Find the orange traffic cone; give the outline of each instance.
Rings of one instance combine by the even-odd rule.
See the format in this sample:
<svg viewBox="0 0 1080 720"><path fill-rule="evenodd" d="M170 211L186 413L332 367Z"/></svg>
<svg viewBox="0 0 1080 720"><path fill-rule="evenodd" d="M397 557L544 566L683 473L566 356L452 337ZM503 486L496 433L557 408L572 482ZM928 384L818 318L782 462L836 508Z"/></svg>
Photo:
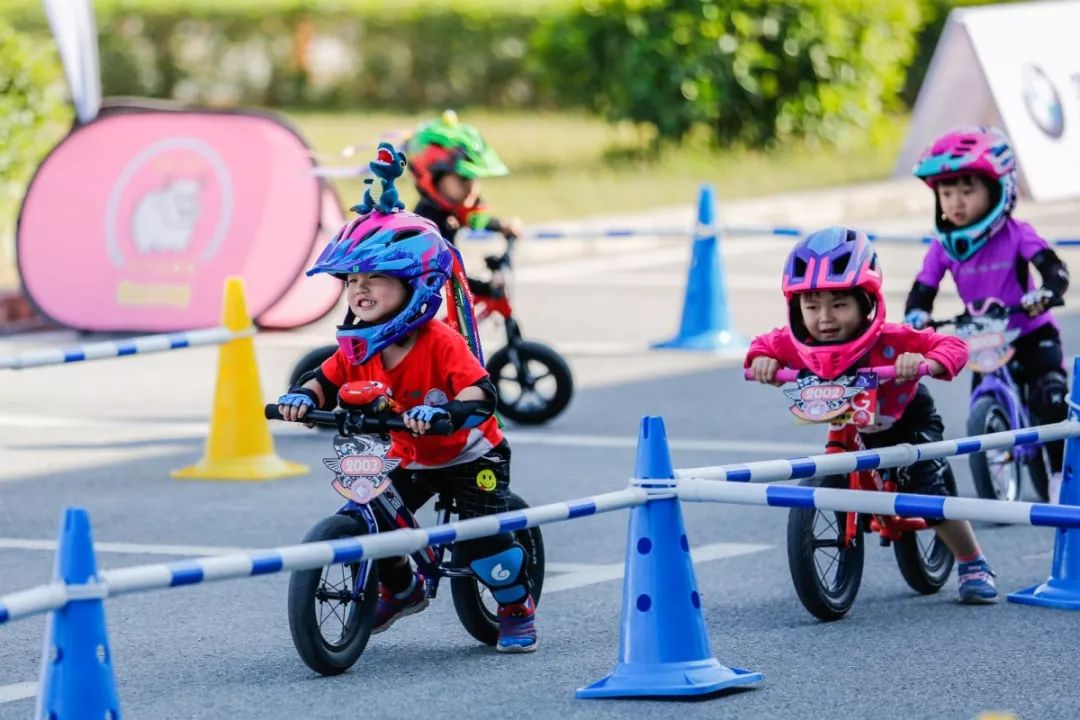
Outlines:
<svg viewBox="0 0 1080 720"><path fill-rule="evenodd" d="M220 346L215 396L209 435L204 456L197 464L171 472L173 478L236 480L262 480L308 473L306 466L286 461L276 455L268 425L263 413L263 398L260 386L253 337L244 337L224 343ZM224 326L235 332L252 329L253 324L247 312L242 277L229 277L225 285L222 320Z"/></svg>

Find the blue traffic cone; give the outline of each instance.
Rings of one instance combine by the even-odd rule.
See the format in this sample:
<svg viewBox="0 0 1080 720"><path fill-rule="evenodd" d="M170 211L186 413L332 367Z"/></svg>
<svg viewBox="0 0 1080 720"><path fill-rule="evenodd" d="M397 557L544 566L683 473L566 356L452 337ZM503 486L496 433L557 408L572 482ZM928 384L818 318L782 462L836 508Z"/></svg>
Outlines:
<svg viewBox="0 0 1080 720"><path fill-rule="evenodd" d="M716 225L713 189L708 185L702 185L699 196L698 219L692 251L692 259L688 274L682 318L677 336L670 340L654 344L654 348L718 351L740 353L747 349L747 342L734 331L727 301L725 274L722 255L719 251L719 233Z"/></svg>
<svg viewBox="0 0 1080 720"><path fill-rule="evenodd" d="M36 714L39 720L54 718L61 720L72 718L120 718L119 702L113 672L102 598L90 596L85 599L71 599L65 607L50 612L47 623ZM63 512L61 534L54 565L53 579L71 586L83 586L97 581L89 518L85 509L68 507Z"/></svg>
<svg viewBox="0 0 1080 720"><path fill-rule="evenodd" d="M1050 576L1045 582L1010 594L1007 598L1009 602L1071 610L1080 610L1080 528L1057 528ZM1080 438L1073 436L1065 441L1063 476L1059 502L1063 505L1080 505L1080 482L1072 468L1080 461ZM1080 397L1077 379L1080 372L1080 355L1074 358L1069 416L1073 420L1080 419L1077 409ZM1033 521L1040 514L1053 514L1053 509L1046 511L1035 508L1031 511Z"/></svg>
<svg viewBox="0 0 1080 720"><path fill-rule="evenodd" d="M737 685L760 681L761 673L723 666L712 656L679 502L676 498L650 500L630 512L622 608L622 621L618 663L610 675L576 692L578 698L702 695ZM642 488L674 488L675 482L662 417L643 417L640 430L635 475Z"/></svg>

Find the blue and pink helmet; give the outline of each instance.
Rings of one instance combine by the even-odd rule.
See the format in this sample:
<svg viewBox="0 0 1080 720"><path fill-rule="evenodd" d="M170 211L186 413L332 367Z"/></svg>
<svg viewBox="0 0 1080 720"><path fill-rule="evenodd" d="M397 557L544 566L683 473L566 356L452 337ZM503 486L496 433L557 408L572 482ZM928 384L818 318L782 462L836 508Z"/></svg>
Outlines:
<svg viewBox="0 0 1080 720"><path fill-rule="evenodd" d="M1017 192L1014 154L1004 133L996 128L985 126L976 126L951 131L938 139L923 152L914 169L914 174L935 190L937 183L944 179L971 174L987 178L991 191L991 208L984 217L965 227L956 227L943 217L942 209L935 191L936 207L935 218L937 238L948 255L958 262L963 262L979 251L994 234L1004 226L1015 205Z"/></svg>
<svg viewBox="0 0 1080 720"><path fill-rule="evenodd" d="M880 335L885 319L885 304L882 292L882 274L875 250L864 233L841 227L829 227L811 234L799 241L788 255L783 274L782 289L789 308L789 324L796 349L800 357L814 374L826 379L836 378L853 366L869 351ZM837 343L814 343L807 333L802 317L797 295L809 292L862 290L867 315L873 314L856 338Z"/></svg>
<svg viewBox="0 0 1080 720"><path fill-rule="evenodd" d="M353 365L363 364L383 349L409 335L435 316L442 304L442 290L452 271L453 261L450 249L434 224L428 220L409 212L382 213L376 210L358 217L343 226L328 244L307 274L328 273L344 278L351 273L377 273L397 278L405 284L409 292L405 305L396 315L384 322L374 325L358 322L350 309L346 316L345 323L338 328L337 339L346 359Z"/></svg>

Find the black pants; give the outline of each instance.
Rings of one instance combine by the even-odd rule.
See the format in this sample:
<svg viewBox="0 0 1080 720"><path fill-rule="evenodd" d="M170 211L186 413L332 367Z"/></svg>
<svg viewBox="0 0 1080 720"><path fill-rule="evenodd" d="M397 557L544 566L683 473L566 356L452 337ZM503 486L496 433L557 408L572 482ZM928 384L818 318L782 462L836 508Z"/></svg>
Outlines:
<svg viewBox="0 0 1080 720"><path fill-rule="evenodd" d="M1065 420L1068 413L1068 387L1063 365L1063 351L1058 330L1053 325L1045 325L1032 332L1014 340L1015 353L1009 364L1009 369L1027 402L1029 413L1034 424L1048 424ZM1061 472L1065 441L1054 441L1046 444L1053 472ZM974 373L972 385L973 390L981 380L981 374Z"/></svg>
<svg viewBox="0 0 1080 720"><path fill-rule="evenodd" d="M889 428L880 432L862 434L863 443L870 449L906 443L918 444L943 440L944 426L930 393L923 384L919 384L915 395L906 408L902 416ZM945 496L952 494L945 479L949 469L947 461L943 459L921 460L908 467L899 469L897 477L900 491L918 494Z"/></svg>
<svg viewBox="0 0 1080 720"><path fill-rule="evenodd" d="M394 487L411 513L415 513L435 495L452 494L461 520L503 512L511 509L509 503L510 464L511 454L509 444L504 440L482 457L468 463L442 468L416 471L398 468L390 473ZM515 542L513 533L505 532L493 536L462 542L460 546L469 559L479 559L492 556L510 547ZM402 567L401 558L390 557L379 561L380 577L395 592L406 588L412 577L407 564ZM387 531L395 528L380 528Z"/></svg>

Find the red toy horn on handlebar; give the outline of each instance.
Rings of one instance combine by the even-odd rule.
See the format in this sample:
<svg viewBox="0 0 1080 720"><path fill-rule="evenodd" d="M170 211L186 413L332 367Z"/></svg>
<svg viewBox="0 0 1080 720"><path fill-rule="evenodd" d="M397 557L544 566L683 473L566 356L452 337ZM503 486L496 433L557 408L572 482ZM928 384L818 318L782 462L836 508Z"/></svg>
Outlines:
<svg viewBox="0 0 1080 720"><path fill-rule="evenodd" d="M344 408L358 410L366 414L378 414L388 411L399 412L397 404L392 398L392 390L383 383L376 381L364 381L360 382L346 383L339 389L338 398L339 404Z"/></svg>

